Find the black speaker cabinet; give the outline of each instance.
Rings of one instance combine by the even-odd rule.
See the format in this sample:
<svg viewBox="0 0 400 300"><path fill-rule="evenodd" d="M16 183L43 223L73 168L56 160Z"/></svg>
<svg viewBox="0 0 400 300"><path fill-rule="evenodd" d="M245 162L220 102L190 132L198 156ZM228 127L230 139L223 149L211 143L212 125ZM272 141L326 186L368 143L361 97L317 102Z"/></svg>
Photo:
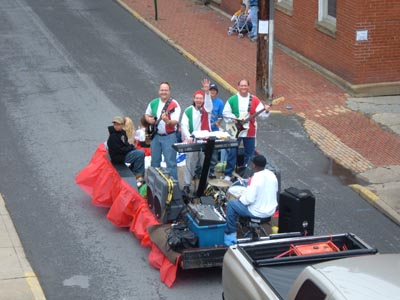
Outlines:
<svg viewBox="0 0 400 300"><path fill-rule="evenodd" d="M280 194L279 203L279 219L278 223L279 229L279 233L296 232L300 232L304 235L314 235L315 200L314 195L308 190L302 190L292 187L290 187Z"/></svg>
<svg viewBox="0 0 400 300"><path fill-rule="evenodd" d="M173 179L173 192L172 199L169 206L166 206L166 203L168 195L168 185L167 181L164 176L170 178L166 170L161 170L162 175L153 167L149 167L146 172L147 196L147 200L149 208L153 211L155 215L160 222L165 223L176 220L179 216L184 206L182 198L182 194L180 190L178 181Z"/></svg>

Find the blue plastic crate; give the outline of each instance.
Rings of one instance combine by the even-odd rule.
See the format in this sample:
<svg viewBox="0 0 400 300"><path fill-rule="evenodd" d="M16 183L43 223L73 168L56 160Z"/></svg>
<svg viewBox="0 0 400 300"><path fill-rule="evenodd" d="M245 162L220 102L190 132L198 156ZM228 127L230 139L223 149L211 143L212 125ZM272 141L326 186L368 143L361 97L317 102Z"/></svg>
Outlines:
<svg viewBox="0 0 400 300"><path fill-rule="evenodd" d="M187 215L189 223L189 229L197 235L198 239L199 248L206 247L212 247L217 246L224 245L224 231L227 224L222 224L203 226L199 226L188 213Z"/></svg>

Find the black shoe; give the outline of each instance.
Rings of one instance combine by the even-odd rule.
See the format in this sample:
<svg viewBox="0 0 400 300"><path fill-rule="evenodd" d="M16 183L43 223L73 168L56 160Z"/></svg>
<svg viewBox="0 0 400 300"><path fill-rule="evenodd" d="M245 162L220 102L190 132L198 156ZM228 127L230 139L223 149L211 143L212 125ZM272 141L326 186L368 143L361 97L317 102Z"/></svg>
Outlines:
<svg viewBox="0 0 400 300"><path fill-rule="evenodd" d="M190 187L188 186L184 186L183 191L184 194L188 196L190 193Z"/></svg>

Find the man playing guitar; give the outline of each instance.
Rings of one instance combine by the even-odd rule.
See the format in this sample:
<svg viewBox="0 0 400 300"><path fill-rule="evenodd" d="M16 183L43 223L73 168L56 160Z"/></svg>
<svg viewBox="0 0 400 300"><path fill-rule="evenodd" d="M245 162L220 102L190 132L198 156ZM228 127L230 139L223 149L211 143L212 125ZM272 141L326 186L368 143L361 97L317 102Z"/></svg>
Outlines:
<svg viewBox="0 0 400 300"><path fill-rule="evenodd" d="M239 122L235 119L238 119L244 115L254 115L256 114L265 120L269 115L270 105L264 105L259 98L249 93L249 81L246 79L241 79L238 83L238 93L230 97L225 104L223 112L223 117L232 122ZM257 125L256 118L251 118L248 122L248 126L242 128L238 137L239 143L243 140L244 152L244 158L243 165L246 166L250 158L254 156L254 152L255 150ZM228 152L227 166L225 172L225 180L230 180L237 162L237 148L231 148Z"/></svg>
<svg viewBox="0 0 400 300"><path fill-rule="evenodd" d="M159 87L159 97L150 101L145 112L145 118L147 123L156 126L154 135L150 143L151 151L151 167L160 167L163 153L168 170L172 178L178 179L177 172L176 151L171 147L176 141L176 125L178 124L181 111L181 109L177 101L170 97L170 86L168 82L162 82Z"/></svg>

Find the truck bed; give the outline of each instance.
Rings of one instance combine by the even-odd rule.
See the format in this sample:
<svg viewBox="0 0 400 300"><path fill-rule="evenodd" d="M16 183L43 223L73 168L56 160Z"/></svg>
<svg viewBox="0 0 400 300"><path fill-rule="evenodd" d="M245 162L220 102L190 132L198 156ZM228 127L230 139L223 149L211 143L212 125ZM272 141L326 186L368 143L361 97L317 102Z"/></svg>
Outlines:
<svg viewBox="0 0 400 300"><path fill-rule="evenodd" d="M271 240L257 243L238 245L238 248L253 266L256 271L275 292L282 299L286 299L289 291L295 280L304 268L310 265L325 261L358 255L373 254L378 251L371 247L353 234L352 233L334 235L305 237L297 238L290 238L278 240ZM302 256L291 255L287 254L281 257L277 257L288 251L291 245L299 245L319 243L331 241L338 247L340 251Z"/></svg>

